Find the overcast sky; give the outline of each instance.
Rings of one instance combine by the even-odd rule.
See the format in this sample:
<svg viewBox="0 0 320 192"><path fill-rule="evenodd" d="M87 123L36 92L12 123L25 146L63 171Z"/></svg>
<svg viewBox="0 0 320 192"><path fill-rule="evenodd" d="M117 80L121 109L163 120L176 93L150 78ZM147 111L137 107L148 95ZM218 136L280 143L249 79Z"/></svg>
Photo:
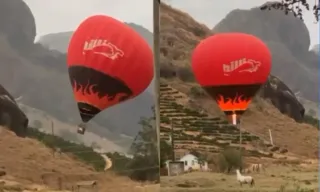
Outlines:
<svg viewBox="0 0 320 192"><path fill-rule="evenodd" d="M268 1L264 0L162 0L165 2L176 8L188 13L196 20L206 25L210 28L212 28L218 23L231 11L235 9L249 9L261 5ZM315 19L311 11L304 13L304 19L307 26L309 30L312 42L311 48L314 44L319 44L319 24L315 24ZM314 2L314 0L307 0L311 5L311 9Z"/></svg>
<svg viewBox="0 0 320 192"><path fill-rule="evenodd" d="M132 22L141 25L151 31L153 31L153 0L24 0L30 8L36 20L37 32L37 36L51 33L74 30L80 23L82 21L89 16L96 14L105 14L113 17L119 20L127 22Z"/></svg>
<svg viewBox="0 0 320 192"><path fill-rule="evenodd" d="M152 31L153 27L153 15L152 0L85 0L24 0L28 5L35 16L37 27L37 36L51 33L74 30L79 24L83 20L89 16L100 13L112 16L122 21L131 22L142 25L149 30ZM197 0L197 4L194 0L163 0L172 6L188 13L198 21L205 24L210 28L211 28L224 18L228 13L234 9L248 9L263 4L267 0L230 0L226 1L218 0ZM307 12L304 14L305 22L309 30L312 41L312 45L319 43L319 25L314 23L315 20L311 12ZM311 5L314 0L309 0Z"/></svg>

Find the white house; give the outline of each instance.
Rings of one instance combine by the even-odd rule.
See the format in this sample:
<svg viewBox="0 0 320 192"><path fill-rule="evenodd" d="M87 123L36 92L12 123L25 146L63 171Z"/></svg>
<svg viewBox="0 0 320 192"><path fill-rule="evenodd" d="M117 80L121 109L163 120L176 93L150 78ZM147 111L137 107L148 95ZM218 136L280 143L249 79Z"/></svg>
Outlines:
<svg viewBox="0 0 320 192"><path fill-rule="evenodd" d="M181 158L180 157L180 161L184 162L184 171L195 170L207 171L208 169L208 163L206 162L199 162L197 157L191 154L188 154L186 155Z"/></svg>

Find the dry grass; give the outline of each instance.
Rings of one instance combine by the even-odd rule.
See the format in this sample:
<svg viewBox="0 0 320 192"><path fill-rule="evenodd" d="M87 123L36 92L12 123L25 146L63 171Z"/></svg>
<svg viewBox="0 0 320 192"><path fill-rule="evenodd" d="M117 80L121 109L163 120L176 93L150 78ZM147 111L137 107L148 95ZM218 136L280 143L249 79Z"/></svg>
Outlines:
<svg viewBox="0 0 320 192"><path fill-rule="evenodd" d="M70 192L73 190L59 190L51 189L48 187L44 185L34 184L27 184L19 182L17 182L11 179L12 180L2 180L4 179L0 180L0 191L4 190L7 192L33 192L37 191L46 192ZM160 190L160 186L159 184L155 185L142 185L131 183L127 181L122 181L125 182L121 185L117 185L115 184L108 186L105 185L101 186L98 185L98 188L96 188L98 192L114 191L123 192L159 192ZM81 187L80 190L82 192L91 192L96 190L90 186L86 186L88 187ZM112 182L116 180L109 178L108 182Z"/></svg>
<svg viewBox="0 0 320 192"><path fill-rule="evenodd" d="M69 189L80 181L90 181L95 180L98 184L98 192L113 191L157 191L159 185L135 182L126 177L119 176L111 172L107 172L103 173L94 171L92 167L90 167L79 161L70 155L66 154L57 155L53 156L52 150L48 148L38 141L28 138L17 138L12 132L0 127L0 143L1 147L0 154L0 170L6 171L7 175L2 177L0 181L0 190L5 189L8 191L24 191L22 190L36 191L35 188L42 188L47 189L42 192L50 192L50 189L59 189L59 180L61 180L61 189Z"/></svg>
<svg viewBox="0 0 320 192"><path fill-rule="evenodd" d="M258 102L253 103L250 105L248 110L242 118L242 122L241 126L242 130L244 130L256 135L265 140L269 140L269 134L268 130L271 129L274 144L280 147L288 149L292 153L299 155L313 158L317 157L318 151L318 130L313 126L306 124L302 123L298 123L289 117L283 114L270 103L262 99L258 99ZM219 110L215 103L209 98L205 98L203 99L197 99L197 102L212 115L217 114L217 110Z"/></svg>
<svg viewBox="0 0 320 192"><path fill-rule="evenodd" d="M52 172L57 173L80 174L78 173L87 174L93 174L94 172L92 168L76 160L70 156L64 154L54 157L53 155L53 151L41 143L33 139L27 138L21 138L17 137L12 133L2 128L1 127L0 138L0 143L1 147L0 154L0 166L4 168L9 175L23 179L26 179L32 182L41 182L41 175Z"/></svg>
<svg viewBox="0 0 320 192"><path fill-rule="evenodd" d="M220 173L200 172L196 172L174 177L161 177L161 191L172 192L184 192L188 191L207 192L254 192L285 192L289 191L296 192L298 188L303 189L308 189L316 191L318 188L318 171L316 167L317 165L310 166L307 168L303 168L299 166L294 166L292 165L280 166L273 165L267 168L266 172L251 174L254 178L256 183L252 188L247 185L240 187L239 183L236 180L236 175L232 174L228 175ZM196 187L177 187L177 185L182 186L190 186L194 185Z"/></svg>

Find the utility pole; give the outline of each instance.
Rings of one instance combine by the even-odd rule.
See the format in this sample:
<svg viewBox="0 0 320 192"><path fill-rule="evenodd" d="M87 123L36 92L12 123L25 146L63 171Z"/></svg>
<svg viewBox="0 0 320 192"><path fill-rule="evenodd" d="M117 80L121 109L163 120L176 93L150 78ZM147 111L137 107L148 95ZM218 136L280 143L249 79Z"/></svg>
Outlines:
<svg viewBox="0 0 320 192"><path fill-rule="evenodd" d="M239 130L239 152L241 161L242 163L242 135L240 121L238 118L237 123L236 125Z"/></svg>
<svg viewBox="0 0 320 192"><path fill-rule="evenodd" d="M241 130L240 121L238 121L237 124L237 126L239 130L239 139L240 151L241 153L242 145L242 134Z"/></svg>
<svg viewBox="0 0 320 192"><path fill-rule="evenodd" d="M172 161L174 162L175 161L175 157L174 144L174 131L173 120L172 119L170 120L171 126L171 133L170 135L171 139L171 143L172 155Z"/></svg>
<svg viewBox="0 0 320 192"><path fill-rule="evenodd" d="M51 130L53 137L55 133L54 132L54 125L53 120L49 120L51 121Z"/></svg>
<svg viewBox="0 0 320 192"><path fill-rule="evenodd" d="M236 116L235 111L232 116L232 123L238 130L239 128L239 150L241 155L242 145L242 135L240 121L240 115L237 119L237 114Z"/></svg>

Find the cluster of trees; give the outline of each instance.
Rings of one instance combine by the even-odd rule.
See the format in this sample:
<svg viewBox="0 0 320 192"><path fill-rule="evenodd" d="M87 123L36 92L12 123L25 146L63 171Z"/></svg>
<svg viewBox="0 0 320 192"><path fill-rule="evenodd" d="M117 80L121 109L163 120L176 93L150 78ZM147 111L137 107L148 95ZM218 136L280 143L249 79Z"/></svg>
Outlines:
<svg viewBox="0 0 320 192"><path fill-rule="evenodd" d="M107 156L111 159L113 163L112 170L121 175L127 176L134 180L143 181L148 181L159 182L159 159L158 152L157 131L155 125L155 113L152 117L148 118L141 118L139 123L142 127L141 131L137 135L130 148L129 154L131 154L131 157L127 157L118 153L108 153ZM154 110L152 109L152 110L154 114Z"/></svg>

